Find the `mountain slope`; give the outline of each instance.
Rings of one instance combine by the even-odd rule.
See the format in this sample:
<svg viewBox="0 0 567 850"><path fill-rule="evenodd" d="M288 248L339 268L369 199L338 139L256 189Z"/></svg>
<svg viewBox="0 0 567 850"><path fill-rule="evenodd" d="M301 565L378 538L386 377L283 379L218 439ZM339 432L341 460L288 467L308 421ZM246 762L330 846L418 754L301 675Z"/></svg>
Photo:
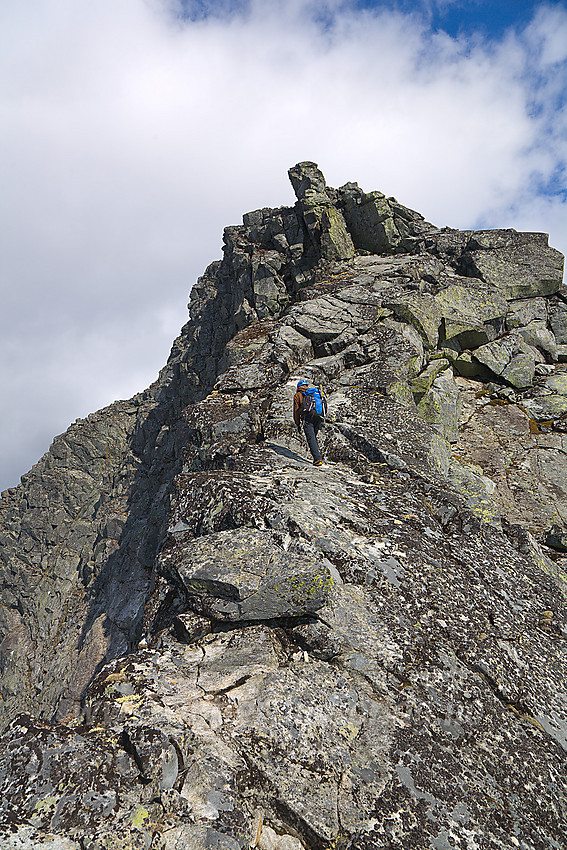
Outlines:
<svg viewBox="0 0 567 850"><path fill-rule="evenodd" d="M1 820L7 846L98 847L259 847L270 850L329 847L560 847L567 820L563 766L567 744L565 675L567 510L567 372L567 296L562 283L562 258L542 234L440 230L394 200L351 184L334 191L313 163L300 163L289 172L298 200L295 208L249 212L239 227L226 228L224 258L210 266L191 292L190 316L159 379L147 392L76 423L0 503L2 557L1 660L3 719ZM328 467L314 469L291 418L292 397L299 377L326 385L330 418L321 440Z"/></svg>

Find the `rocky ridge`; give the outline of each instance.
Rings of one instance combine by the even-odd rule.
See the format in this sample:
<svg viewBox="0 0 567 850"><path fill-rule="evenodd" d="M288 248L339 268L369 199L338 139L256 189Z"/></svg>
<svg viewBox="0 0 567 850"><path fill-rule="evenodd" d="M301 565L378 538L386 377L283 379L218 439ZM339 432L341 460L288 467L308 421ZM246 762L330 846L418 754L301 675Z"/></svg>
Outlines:
<svg viewBox="0 0 567 850"><path fill-rule="evenodd" d="M200 848L293 850L326 848L561 848L567 828L565 765L567 718L565 642L567 635L567 290L562 283L563 259L541 233L441 230L381 192L365 193L354 183L332 190L315 164L302 162L290 170L296 206L254 211L225 231L224 257L210 266L191 291L190 316L159 379L146 392L75 423L0 504L2 595L0 626L1 711L5 730L0 748L0 844L12 848ZM291 420L291 398L299 376L326 385L330 416L322 441L329 468L314 470Z"/></svg>

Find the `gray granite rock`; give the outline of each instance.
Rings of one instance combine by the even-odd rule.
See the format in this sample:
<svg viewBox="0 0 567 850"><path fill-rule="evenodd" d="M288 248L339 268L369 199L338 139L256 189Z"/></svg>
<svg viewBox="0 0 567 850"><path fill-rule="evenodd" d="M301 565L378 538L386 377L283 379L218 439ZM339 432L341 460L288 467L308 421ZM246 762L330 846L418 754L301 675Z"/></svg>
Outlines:
<svg viewBox="0 0 567 850"><path fill-rule="evenodd" d="M528 412L534 420L541 422L551 422L563 419L567 413L567 394L546 391L544 387L543 390L523 400L523 406Z"/></svg>
<svg viewBox="0 0 567 850"><path fill-rule="evenodd" d="M306 549L282 548L272 534L262 531L243 528L236 531L223 531L195 540L190 533L175 534L160 556L160 570L172 584L180 587L193 611L219 621L255 621L301 616L313 613L323 606L334 583L331 565L323 562L317 552L309 553Z"/></svg>
<svg viewBox="0 0 567 850"><path fill-rule="evenodd" d="M434 296L443 321L442 335L445 341L454 341L462 349L474 349L495 339L504 330L504 319L508 311L508 303L496 287L484 285L476 280L457 278L456 282L452 282Z"/></svg>
<svg viewBox="0 0 567 850"><path fill-rule="evenodd" d="M506 330L514 330L535 323L546 328L548 316L548 301L551 310L551 299L534 297L532 298L522 299L508 302L508 312L506 316Z"/></svg>
<svg viewBox="0 0 567 850"><path fill-rule="evenodd" d="M480 364L490 369L496 376L500 377L514 387L521 388L529 387L532 383L535 371L535 358L529 347L518 334L510 333L500 339L482 346L475 350L474 357Z"/></svg>
<svg viewBox="0 0 567 850"><path fill-rule="evenodd" d="M391 253L398 253L412 250L418 241L418 237L432 227L424 219L420 214L401 205L393 198L387 198L380 192L365 193L354 182L341 187L338 192L345 219L356 248L365 250L374 254Z"/></svg>
<svg viewBox="0 0 567 850"><path fill-rule="evenodd" d="M297 206L251 211L225 232L223 259L210 265L192 290L188 319L157 382L145 392L75 424L0 502L1 634L0 844L13 850L39 847L62 850L217 848L221 850L377 850L381 848L558 848L567 829L564 765L567 748L567 575L564 555L567 530L566 371L553 358L551 332L561 338L560 259L541 234L439 230L393 199L349 184L334 191L314 163L302 163L290 170ZM325 384L330 414L318 436L326 463L317 469L290 415L298 378Z"/></svg>
<svg viewBox="0 0 567 850"><path fill-rule="evenodd" d="M549 324L558 344L563 345L567 345L567 304L564 298L555 297L550 299L549 308Z"/></svg>
<svg viewBox="0 0 567 850"><path fill-rule="evenodd" d="M333 203L326 189L325 178L314 162L302 162L288 171L308 231L313 241L320 251L320 255L327 260L342 260L352 258L355 252L353 243L342 214Z"/></svg>
<svg viewBox="0 0 567 850"><path fill-rule="evenodd" d="M557 292L561 286L563 274L563 256L557 251L548 247L548 240L546 234L536 233L519 233L513 230L501 230L497 231L479 231L474 234L468 245L467 261L471 270L485 281L500 289L506 299L519 299L551 295Z"/></svg>
<svg viewBox="0 0 567 850"><path fill-rule="evenodd" d="M438 429L448 442L453 443L457 441L459 436L458 428L461 402L459 390L454 380L452 369L448 368L438 374L419 402L418 407L418 413L424 420Z"/></svg>
<svg viewBox="0 0 567 850"><path fill-rule="evenodd" d="M531 323L528 325L517 329L518 336L519 334L529 346L538 350L543 354L547 362L557 362L558 358L556 338L550 330L537 323Z"/></svg>

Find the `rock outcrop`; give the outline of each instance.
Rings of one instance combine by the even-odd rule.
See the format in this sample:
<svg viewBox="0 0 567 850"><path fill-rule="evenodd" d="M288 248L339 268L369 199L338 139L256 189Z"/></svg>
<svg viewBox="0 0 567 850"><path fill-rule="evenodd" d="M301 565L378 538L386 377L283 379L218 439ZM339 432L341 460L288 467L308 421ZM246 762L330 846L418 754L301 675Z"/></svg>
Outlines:
<svg viewBox="0 0 567 850"><path fill-rule="evenodd" d="M567 831L567 365L567 291L562 282L563 259L540 233L441 230L381 192L364 193L354 182L332 190L314 163L298 163L289 173L298 200L294 207L253 211L225 232L223 260L212 263L191 291L190 315L159 378L146 392L75 423L0 502L1 640L0 846L14 849L99 850L112 848L309 850L402 848L561 848ZM326 385L330 419L320 435L327 467L314 469L290 417L298 377Z"/></svg>

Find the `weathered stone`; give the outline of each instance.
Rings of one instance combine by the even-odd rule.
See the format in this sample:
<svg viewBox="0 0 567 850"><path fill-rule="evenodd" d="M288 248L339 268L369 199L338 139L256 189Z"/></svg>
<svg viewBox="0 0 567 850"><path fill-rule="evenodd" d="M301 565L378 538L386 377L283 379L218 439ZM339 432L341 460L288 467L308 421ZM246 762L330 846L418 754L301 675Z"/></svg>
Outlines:
<svg viewBox="0 0 567 850"><path fill-rule="evenodd" d="M270 269L258 263L258 268L254 270L253 282L254 302L256 313L261 320L267 315L278 315L288 302L289 300L284 281L277 275L269 274Z"/></svg>
<svg viewBox="0 0 567 850"><path fill-rule="evenodd" d="M557 352L557 343L554 334L549 330L539 324L533 323L525 327L521 327L517 329L518 335L521 336L528 345L540 351L545 357L548 362L557 362L558 357Z"/></svg>
<svg viewBox="0 0 567 850"><path fill-rule="evenodd" d="M567 396L567 371L559 371L548 375L538 381L538 387L544 391Z"/></svg>
<svg viewBox="0 0 567 850"><path fill-rule="evenodd" d="M506 316L506 330L513 330L530 325L532 323L537 323L544 327L547 325L548 301L544 298L533 297L509 302L508 307L508 312Z"/></svg>
<svg viewBox="0 0 567 850"><path fill-rule="evenodd" d="M192 610L216 620L242 621L276 619L282 617L302 616L314 612L325 604L326 597L334 583L329 566L303 551L283 550L274 541L273 536L265 532L242 529L238 531L220 532L195 541L183 533L170 540L160 558L161 570L173 584L183 587Z"/></svg>
<svg viewBox="0 0 567 850"><path fill-rule="evenodd" d="M463 406L461 418L460 435L457 452L460 459L474 463L495 485L492 499L498 513L515 525L529 517L529 527L540 537L558 517L567 518L567 466L564 452L567 442L565 435L540 433L526 411L513 404L491 399L482 393L483 385L478 382L459 379Z"/></svg>
<svg viewBox="0 0 567 850"><path fill-rule="evenodd" d="M448 479L457 492L464 497L467 508L483 523L500 528L500 513L499 506L494 497L496 486L492 480L483 474L482 468L473 464L453 459L448 474Z"/></svg>
<svg viewBox="0 0 567 850"><path fill-rule="evenodd" d="M399 204L392 198L387 198L380 192L365 193L355 184L347 184L338 190L348 229L351 234L356 248L365 250L375 254L390 253L411 250L416 240L415 237L421 232L420 223L425 231L432 226L425 223L421 215Z"/></svg>
<svg viewBox="0 0 567 850"><path fill-rule="evenodd" d="M324 258L332 261L352 258L355 252L351 237L347 230L343 217L340 211L331 206L326 206L321 212L320 222L321 232L321 253Z"/></svg>
<svg viewBox="0 0 567 850"><path fill-rule="evenodd" d="M480 231L475 233L469 243L467 260L473 273L494 286L498 287L508 300L551 295L558 291L562 281L563 271L563 256L553 248L549 248L546 234L536 233L519 233L513 230L504 231Z"/></svg>
<svg viewBox="0 0 567 850"><path fill-rule="evenodd" d="M523 340L515 334L510 333L500 339L480 347L474 351L474 358L508 383L515 387L520 388L529 387L532 383L535 371L535 361L533 353Z"/></svg>
<svg viewBox="0 0 567 850"><path fill-rule="evenodd" d="M411 294L413 295L405 295L398 299L385 302L385 306L393 311L395 316L399 319L409 323L421 334L427 347L431 349L436 347L442 316L437 300L431 295Z"/></svg>
<svg viewBox="0 0 567 850"><path fill-rule="evenodd" d="M173 622L173 628L178 641L186 643L192 643L210 633L211 629L210 621L206 618L190 613L188 614L181 614L174 617Z"/></svg>
<svg viewBox="0 0 567 850"><path fill-rule="evenodd" d="M337 398L331 397L336 414L336 423L340 431L358 451L371 461L385 463L392 468L419 473L427 477L446 473L449 465L449 453L447 441L409 409L394 401L384 398L362 387L345 387Z"/></svg>
<svg viewBox="0 0 567 850"><path fill-rule="evenodd" d="M312 193L319 195L326 196L326 180L316 163L306 161L297 164L288 170L288 175L294 191L298 200L302 201Z"/></svg>
<svg viewBox="0 0 567 850"><path fill-rule="evenodd" d="M435 296L435 300L440 309L443 322L442 336L445 341L454 340L463 349L474 349L495 339L503 331L505 317L508 310L507 302L496 289L470 281L465 281L461 279L459 283L451 284L442 290Z"/></svg>
<svg viewBox="0 0 567 850"><path fill-rule="evenodd" d="M326 190L325 179L315 163L305 162L297 165L288 172L308 230L314 242L319 247L322 258L333 261L352 258L355 252L351 237L347 229L342 213L332 203Z"/></svg>
<svg viewBox="0 0 567 850"><path fill-rule="evenodd" d="M457 373L463 377L476 379L488 382L492 379L493 374L489 368L484 366L476 360L471 351L464 351L453 359L452 365Z"/></svg>
<svg viewBox="0 0 567 850"><path fill-rule="evenodd" d="M100 412L56 439L46 458L0 501L2 724L24 710L44 718L19 717L0 738L0 844L14 850L41 847L62 850L253 848L264 850L484 847L558 848L567 829L565 787L561 784L567 747L567 563L563 555L567 523L567 419L559 412L567 398L566 371L555 363L540 365L527 384L513 373L516 358L524 370L542 357L515 332L554 317L565 293L505 304L505 291L546 290L556 257L539 235L438 230L390 197L365 195L353 184L333 191L313 163L292 168L297 207L248 212L241 226L226 228L223 260L211 265L192 290L189 318L158 381L143 395ZM317 469L291 417L298 378L325 383L330 416L318 435L326 465ZM328 261L336 247L332 219L350 204L365 206L377 222L366 238L385 240L387 254ZM498 288L478 278L481 254L497 265ZM452 373L476 369L477 382Z"/></svg>
<svg viewBox="0 0 567 850"><path fill-rule="evenodd" d="M558 297L550 299L549 307L549 324L558 344L563 345L567 345L567 303Z"/></svg>
<svg viewBox="0 0 567 850"><path fill-rule="evenodd" d="M449 367L449 361L442 358L431 361L425 369L418 375L412 379L410 385L416 401L420 401L423 396L429 389L437 377Z"/></svg>
<svg viewBox="0 0 567 850"><path fill-rule="evenodd" d="M316 354L319 354L319 346L336 338L350 330L360 333L367 332L387 312L382 306L380 297L365 289L353 286L344 289L337 295L323 296L292 307L286 320L298 332L311 340Z"/></svg>
<svg viewBox="0 0 567 850"><path fill-rule="evenodd" d="M555 524L546 535L545 540L546 545L560 552L567 552L567 531L563 528Z"/></svg>
<svg viewBox="0 0 567 850"><path fill-rule="evenodd" d="M523 400L522 405L534 419L540 422L550 422L563 418L567 413L567 395L549 393L531 397Z"/></svg>
<svg viewBox="0 0 567 850"><path fill-rule="evenodd" d="M442 371L437 375L417 405L418 414L427 422L437 428L444 437L450 442L456 442L458 438L458 426L460 411L460 395L459 390L453 378L453 371L449 368Z"/></svg>

